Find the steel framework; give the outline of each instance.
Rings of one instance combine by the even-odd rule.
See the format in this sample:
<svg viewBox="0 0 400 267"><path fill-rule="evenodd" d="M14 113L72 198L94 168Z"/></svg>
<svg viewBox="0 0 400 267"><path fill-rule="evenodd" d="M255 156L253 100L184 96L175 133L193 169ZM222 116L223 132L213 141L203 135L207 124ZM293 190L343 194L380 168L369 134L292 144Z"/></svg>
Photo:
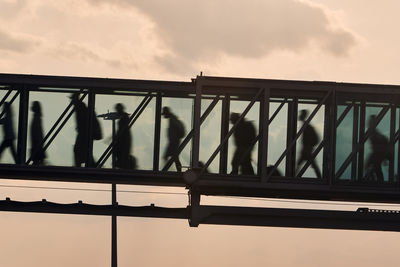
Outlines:
<svg viewBox="0 0 400 267"><path fill-rule="evenodd" d="M202 223L219 224L378 230L399 231L400 215L396 212L382 212L363 209L352 212L348 211L302 210L242 207L205 206L200 204L201 195L224 195L249 197L292 198L312 200L331 200L371 202L400 203L400 185L398 177L400 170L400 86L384 85L233 78L198 76L190 82L180 82L5 74L0 74L1 107L6 102L18 107L17 158L15 164L5 163L0 164L0 176L5 179L105 183L113 185L113 200L111 206L101 206L79 203L69 205L52 203L46 201L25 203L9 200L0 201L0 210L99 215L111 215L115 223L113 245L113 266L116 266L116 216L137 216L188 219L192 227ZM28 156L29 114L30 97L31 93L44 93L50 96L62 93L80 93L80 101L86 101L89 112L87 130L89 135L85 165L81 167L65 166L32 166L32 157L41 151L32 151ZM135 128L138 120L150 106L153 113L151 147L147 149L152 153L152 169L121 169L112 164L110 168L105 167L107 160L112 157L119 138L115 136L98 159L94 161L93 123L98 96L107 98L127 96L141 99L130 113L128 127L119 130L120 134ZM123 184L183 187L189 189L189 207L171 209L153 207L129 207L117 205L116 184ZM189 131L181 143L175 155L162 165L160 161L162 137L162 109L167 99L191 102L191 109L180 111L191 115ZM255 149L257 154L254 164L257 170L255 175L229 174L230 150L235 148L229 143L242 120L255 120L258 131L252 144L242 156L241 160ZM378 129L388 138L392 154L389 159L383 182L368 175L367 159L371 152L369 145L372 133ZM297 166L304 131L308 125L317 125L322 140L315 146L310 159L303 165ZM69 101L42 141L43 148L46 152L65 127L74 113L74 106ZM169 171L175 158L181 156L183 151L189 148L190 152L189 166L185 172ZM220 140L207 150L203 150L207 141L205 134L210 130L205 128L206 120L211 118L212 134ZM322 170L322 179L310 176L309 168L314 159ZM238 120L230 126L229 115L238 106L243 106ZM301 126L297 121L300 109L309 109L309 115ZM377 117L371 125L367 123L371 114ZM278 141L274 130L279 128Z"/></svg>

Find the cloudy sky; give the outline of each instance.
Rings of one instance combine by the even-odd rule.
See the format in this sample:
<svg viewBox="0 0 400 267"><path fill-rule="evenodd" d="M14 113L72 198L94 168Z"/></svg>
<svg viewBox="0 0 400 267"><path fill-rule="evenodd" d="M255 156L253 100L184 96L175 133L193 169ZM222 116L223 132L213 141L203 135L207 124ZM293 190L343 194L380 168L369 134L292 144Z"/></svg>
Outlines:
<svg viewBox="0 0 400 267"><path fill-rule="evenodd" d="M370 0L223 0L215 1L171 0L167 1L157 0L0 0L0 73L14 73L175 80L188 81L202 71L207 75L370 83L400 84L398 72L400 39L397 28L400 23L400 2L395 0L376 1ZM399 233L392 233L247 227L203 226L192 228L184 221L130 218L119 219L120 234L119 253L120 266L261 266L397 266ZM110 218L74 216L2 213L0 217L0 266L110 266ZM1 188L1 198L8 196L14 199L31 200L47 199L68 202L79 200L101 202L108 201L110 195L105 193L57 192ZM126 193L120 195L120 202L135 205L154 203L158 205L186 205L186 197L181 195L133 194ZM139 190L156 191L164 190L185 193L176 189L145 188ZM282 204L258 202L248 204L277 206ZM223 200L230 204L242 204L233 201ZM92 189L96 185L84 185Z"/></svg>

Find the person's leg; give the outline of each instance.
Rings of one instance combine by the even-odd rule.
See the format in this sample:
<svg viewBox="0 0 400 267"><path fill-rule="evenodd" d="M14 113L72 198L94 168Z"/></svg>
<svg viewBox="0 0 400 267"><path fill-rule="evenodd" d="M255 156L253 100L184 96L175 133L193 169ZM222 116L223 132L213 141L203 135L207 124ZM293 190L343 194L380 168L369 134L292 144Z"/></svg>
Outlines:
<svg viewBox="0 0 400 267"><path fill-rule="evenodd" d="M16 148L15 150L14 144L12 140L10 140L9 145L13 158L15 162L16 164L17 162L17 155Z"/></svg>
<svg viewBox="0 0 400 267"><path fill-rule="evenodd" d="M178 172L181 172L182 170L182 166L178 156L175 156L174 159L175 165Z"/></svg>
<svg viewBox="0 0 400 267"><path fill-rule="evenodd" d="M376 163L375 166L375 170L377 177L378 184L379 183L384 183L384 177L381 165L380 163Z"/></svg>
<svg viewBox="0 0 400 267"><path fill-rule="evenodd" d="M74 146L74 166L77 167L81 167L82 161L83 163L82 158L82 148L79 143L78 141L77 141Z"/></svg>
<svg viewBox="0 0 400 267"><path fill-rule="evenodd" d="M3 140L3 141L0 146L0 156L1 158L2 153L7 146L6 141L7 140Z"/></svg>
<svg viewBox="0 0 400 267"><path fill-rule="evenodd" d="M317 178L322 178L322 176L319 168L317 164L314 159L313 159L311 163L311 165L314 170L316 174Z"/></svg>
<svg viewBox="0 0 400 267"><path fill-rule="evenodd" d="M254 172L253 167L251 163L251 158L249 153L248 156L247 154L243 160L244 161L240 164L241 166L242 174L250 175L254 175Z"/></svg>
<svg viewBox="0 0 400 267"><path fill-rule="evenodd" d="M232 164L232 169L231 174L238 175L239 163L240 157L240 153L238 148L237 147L234 153L234 155L232 159L231 166Z"/></svg>
<svg viewBox="0 0 400 267"><path fill-rule="evenodd" d="M303 156L303 151L302 151L298 160L297 159L296 169L295 176L297 176L298 172L299 174L301 164L306 160Z"/></svg>

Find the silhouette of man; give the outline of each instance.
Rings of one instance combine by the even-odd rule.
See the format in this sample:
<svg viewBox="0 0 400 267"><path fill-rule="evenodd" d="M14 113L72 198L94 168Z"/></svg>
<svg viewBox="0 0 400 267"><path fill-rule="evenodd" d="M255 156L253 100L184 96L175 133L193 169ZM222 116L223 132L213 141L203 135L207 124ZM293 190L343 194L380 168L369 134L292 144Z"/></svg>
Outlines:
<svg viewBox="0 0 400 267"><path fill-rule="evenodd" d="M89 120L88 113L88 109L86 105L79 99L79 93L73 93L71 97L71 101L75 108L76 128L77 134L74 146L74 163L76 167L80 167L82 163L86 162L88 143L88 124Z"/></svg>
<svg viewBox="0 0 400 267"><path fill-rule="evenodd" d="M371 115L369 119L368 125L371 132L370 139L372 150L367 160L366 169L367 167L367 178L370 178L372 174L375 174L379 183L384 183L384 177L381 165L384 160L389 160L391 156L392 150L388 138L379 132L376 128L376 115Z"/></svg>
<svg viewBox="0 0 400 267"><path fill-rule="evenodd" d="M302 135L302 149L300 153L300 157L298 160L297 165L297 171L303 162L304 161L311 161L311 166L314 170L316 174L317 178L322 178L321 172L320 172L319 168L314 159L312 159L312 153L314 149L314 146L318 144L319 142L319 138L317 133L314 128L311 124L309 124L305 126L304 131ZM299 120L303 122L303 125L308 115L308 111L304 109L300 111Z"/></svg>
<svg viewBox="0 0 400 267"><path fill-rule="evenodd" d="M231 174L238 174L240 168L242 174L250 175L254 175L254 171L251 162L251 155L253 146L249 152L248 150L251 145L252 147L252 143L255 138L255 128L252 122L247 121L243 118L238 124L233 134L236 147L232 161L232 170ZM231 123L234 124L239 120L240 114L236 113L231 113L230 118Z"/></svg>
<svg viewBox="0 0 400 267"><path fill-rule="evenodd" d="M12 112L10 103L6 102L2 105L4 105L3 111L4 113L4 117L0 120L0 124L4 125L3 126L3 129L4 139L0 146L0 157L5 148L10 148L15 163L17 163L17 155L16 150L14 146L14 142L15 136L12 118Z"/></svg>
<svg viewBox="0 0 400 267"><path fill-rule="evenodd" d="M34 101L31 107L31 111L34 113L33 118L31 124L31 158L33 162L33 165L42 165L44 160L46 156L44 151L42 142L43 138L42 119L41 105L38 101Z"/></svg>
<svg viewBox="0 0 400 267"><path fill-rule="evenodd" d="M128 129L129 119L129 115L124 111L124 107L120 102L115 106L118 117L119 115L118 128L116 135L118 139L115 146L116 160L116 166L120 168L126 168L124 169L132 168L131 159L130 154L132 141L131 136L130 130Z"/></svg>
<svg viewBox="0 0 400 267"><path fill-rule="evenodd" d="M166 160L170 157L172 157L178 172L181 172L182 167L181 163L179 159L178 150L181 140L185 134L185 130L183 125L181 121L172 113L169 107L163 107L162 112L163 117L169 119L169 125L167 135L168 139L168 143L167 148L164 154L164 160Z"/></svg>

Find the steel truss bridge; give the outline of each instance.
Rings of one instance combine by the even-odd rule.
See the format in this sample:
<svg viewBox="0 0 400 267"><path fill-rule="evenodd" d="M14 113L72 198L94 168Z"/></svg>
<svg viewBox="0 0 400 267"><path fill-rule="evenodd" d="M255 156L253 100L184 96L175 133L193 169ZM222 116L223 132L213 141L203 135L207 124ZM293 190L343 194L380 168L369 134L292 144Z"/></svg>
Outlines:
<svg viewBox="0 0 400 267"><path fill-rule="evenodd" d="M110 215L113 219L113 263L116 267L116 216L133 216L187 219L192 227L202 224L250 225L292 227L400 231L400 215L398 211L374 210L366 208L350 211L216 206L201 205L201 196L230 196L361 202L400 203L400 185L398 175L400 171L400 86L344 83L232 78L198 76L189 82L180 82L95 78L0 74L0 105L9 102L15 113L17 160L0 163L0 177L6 179L99 183L113 184L113 199L110 205L94 205L86 203L64 204L52 203L44 200L36 202L21 202L8 199L0 201L0 210L10 211L100 215ZM68 161L43 165L33 165L29 144L30 103L40 98L42 106L55 105L58 109L51 112L55 118L49 129L45 129L43 147L47 154L53 158L62 157L51 148L62 146L62 134L75 136L74 107L66 97L72 93L80 93L80 98L88 107L88 150L84 166L77 167ZM100 146L92 139L94 115L106 104L111 108L122 99L126 100L126 110L129 114L129 125L126 131L133 131L139 128L147 132L147 140L134 138L134 144L141 143L142 153L133 153L138 159L138 168L133 170L115 168L114 150L118 137L111 139L106 145ZM166 208L152 206L138 207L118 205L115 188L117 184L187 187L189 194L189 203L188 207ZM241 120L252 120L257 129L257 135L247 153L252 153L255 175L230 175L233 133ZM165 144L162 111L163 106L169 106L179 118L186 118L185 123L187 135L182 139L177 156L186 160L187 165L183 172L175 171L172 158L163 163L162 157ZM376 129L388 138L390 147L394 152L383 167L384 181L379 181L376 177L368 175L367 162L371 151L370 137ZM312 158L297 168L303 130L310 124L316 128L322 140L314 147ZM310 167L314 159L322 172L322 178L317 178ZM301 109L307 109L309 114L304 124L297 119ZM239 121L234 124L230 124L229 117L232 111L240 113ZM377 118L371 126L368 118L374 114ZM64 144L63 150L72 150L72 144ZM148 157L144 162L141 158L143 153ZM43 121L50 115L43 113Z"/></svg>

